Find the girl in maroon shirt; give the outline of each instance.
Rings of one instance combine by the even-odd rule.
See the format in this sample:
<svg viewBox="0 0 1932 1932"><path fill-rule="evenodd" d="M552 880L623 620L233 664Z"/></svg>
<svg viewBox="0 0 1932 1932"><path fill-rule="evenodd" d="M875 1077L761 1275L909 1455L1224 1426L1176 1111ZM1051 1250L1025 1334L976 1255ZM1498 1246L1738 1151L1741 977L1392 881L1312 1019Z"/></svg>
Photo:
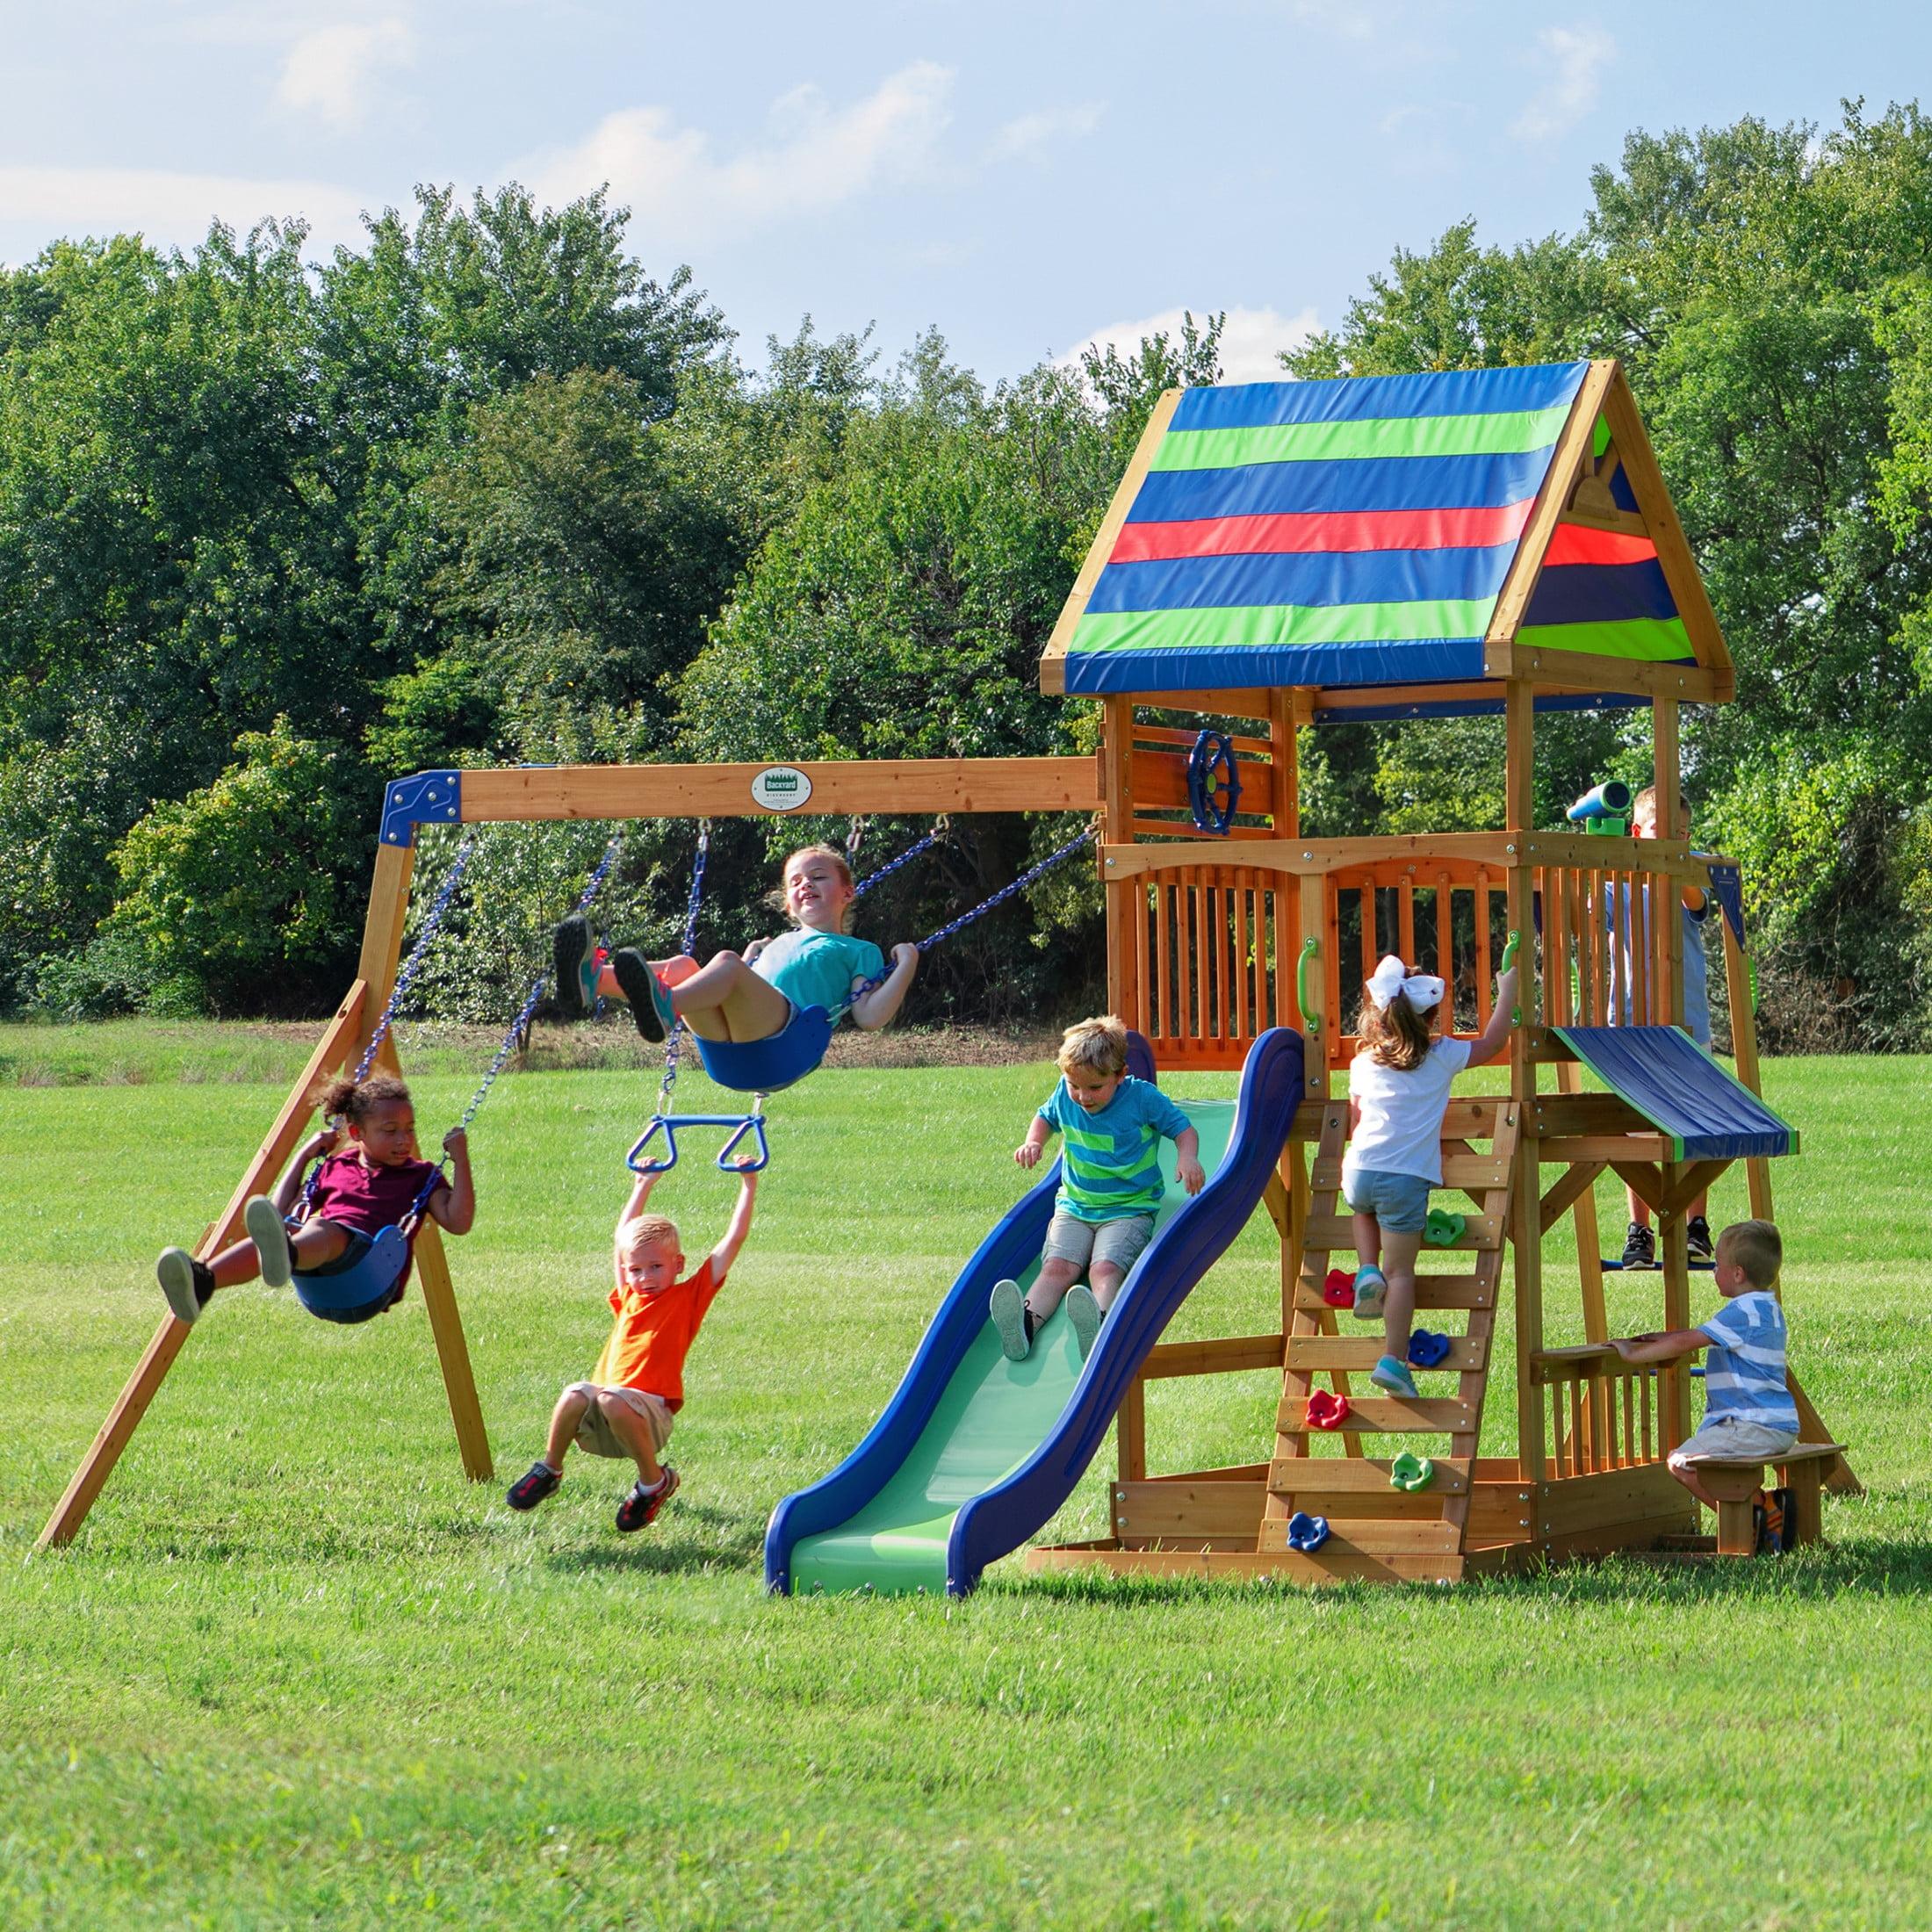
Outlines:
<svg viewBox="0 0 1932 1932"><path fill-rule="evenodd" d="M414 1110L408 1090L394 1075L375 1074L358 1084L343 1077L332 1081L314 1098L333 1123L303 1143L271 1198L254 1196L243 1208L249 1236L204 1263L177 1247L163 1251L156 1275L177 1318L191 1323L215 1289L261 1278L270 1287L286 1287L293 1273L333 1273L355 1265L383 1229L395 1225L414 1239L416 1200L435 1169L415 1156ZM451 1179L437 1179L422 1209L451 1235L465 1235L474 1223L475 1197L465 1134L458 1128L442 1143L453 1165ZM290 1228L306 1167L324 1156L304 1218ZM384 1308L400 1301L408 1272L406 1265Z"/></svg>

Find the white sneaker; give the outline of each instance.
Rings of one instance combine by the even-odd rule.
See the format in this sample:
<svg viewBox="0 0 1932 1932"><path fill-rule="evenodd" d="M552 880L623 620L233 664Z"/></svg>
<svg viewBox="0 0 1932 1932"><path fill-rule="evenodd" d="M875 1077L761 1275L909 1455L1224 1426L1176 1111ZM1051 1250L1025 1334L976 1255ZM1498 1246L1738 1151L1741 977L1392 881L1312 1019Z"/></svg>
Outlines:
<svg viewBox="0 0 1932 1932"><path fill-rule="evenodd" d="M1016 1361L1026 1359L1030 1345L1027 1332L1025 1302L1016 1282L1009 1279L997 1281L990 1294L989 1314L1000 1339L1003 1352L1010 1359Z"/></svg>
<svg viewBox="0 0 1932 1932"><path fill-rule="evenodd" d="M1064 1306L1068 1319L1074 1331L1082 1361L1091 1355L1105 1315L1090 1287L1084 1283L1078 1283L1070 1288L1064 1299Z"/></svg>

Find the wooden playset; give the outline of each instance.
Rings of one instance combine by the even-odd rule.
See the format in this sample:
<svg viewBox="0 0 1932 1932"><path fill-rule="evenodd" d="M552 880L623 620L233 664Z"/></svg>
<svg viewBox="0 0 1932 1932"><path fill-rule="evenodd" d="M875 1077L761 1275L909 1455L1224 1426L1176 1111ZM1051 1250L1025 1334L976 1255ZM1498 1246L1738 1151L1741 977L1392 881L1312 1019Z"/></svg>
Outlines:
<svg viewBox="0 0 1932 1932"><path fill-rule="evenodd" d="M353 1060L395 988L419 824L815 814L1098 811L1111 1002L1169 1070L1236 1068L1271 1026L1305 1034L1305 1092L1265 1200L1280 1237L1280 1307L1264 1333L1153 1346L1119 1408L1111 1536L1030 1554L1035 1568L1096 1563L1131 1572L1452 1580L1510 1562L1637 1546L1695 1530L1694 1511L1663 1460L1690 1430L1690 1383L1680 1368L1626 1369L1610 1350L1592 1183L1611 1171L1660 1216L1663 1325L1690 1323L1686 1207L1734 1160L1746 1161L1753 1213L1771 1213L1769 1157L1795 1151L1796 1135L1761 1103L1736 868L1689 849L1676 786L1679 706L1732 697L1732 667L1620 371L1612 364L1170 393L1157 408L1078 580L1042 666L1043 687L1102 705L1099 758L528 768L418 774L389 788L357 977L198 1251L205 1257L236 1236L245 1200L271 1186L306 1130L316 1081ZM1418 1294L1418 1309L1459 1315L1417 1402L1357 1392L1381 1343L1341 1332L1325 1284L1350 1228L1337 1193L1348 1108L1333 1086L1353 1050L1345 1023L1379 951L1395 951L1455 987L1459 1017L1481 1025L1507 935L1520 940L1524 1015L1499 1091L1452 1105L1444 1171L1472 1207ZM1299 828L1296 733L1333 723L1483 712L1506 718L1505 827L1405 838L1303 840ZM1538 828L1531 805L1535 718L1540 708L1649 704L1659 782L1656 840ZM1147 1381L1263 1368L1282 1377L1267 1460L1183 1474L1148 1474ZM1719 905L1738 1079L1684 1045L1683 922L1640 910L1674 904L1691 882ZM75 1535L187 1337L164 1319L42 1532L43 1547ZM419 1235L415 1258L465 1472L486 1480L492 1460L446 1262L433 1224ZM1546 1347L1546 1236L1568 1217L1575 1233L1582 1345ZM1496 1367L1514 1374L1516 1454L1479 1454L1485 1398ZM1855 1483L1836 1453L1797 1459L1794 1475ZM1330 1529L1319 1550L1289 1547L1290 1524L1319 1513ZM1204 770L1226 829L1200 834ZM1513 1311L1513 1353L1498 1345L1506 1278ZM1800 1392L1806 1440L1830 1438Z"/></svg>
<svg viewBox="0 0 1932 1932"><path fill-rule="evenodd" d="M1099 696L1105 708L1103 864L1112 1002L1168 1067L1235 1068L1263 1027L1299 1026L1308 1040L1307 1097L1270 1200L1282 1244L1279 1330L1156 1347L1119 1412L1112 1536L1029 1554L1034 1568L1095 1564L1134 1573L1431 1579L1692 1537L1697 1512L1664 1460L1690 1430L1690 1381L1682 1366L1627 1369L1610 1348L1593 1183L1614 1172L1659 1215L1662 1327L1692 1323L1686 1210L1735 1159L1746 1161L1752 1214L1772 1215L1770 1157L1797 1151L1797 1135L1762 1104L1737 868L1690 849L1678 788L1680 706L1733 697L1732 664L1619 366L1599 364L1169 393L1157 410L1076 583L1042 668L1047 689ZM1345 1333L1324 1293L1337 1250L1352 1272L1350 1220L1337 1196L1347 1121L1345 1075L1362 983L1383 950L1444 977L1480 1028L1506 933L1522 935L1523 1009L1502 1092L1453 1102L1445 1129L1445 1180L1472 1205L1448 1248L1425 1249L1417 1308L1462 1317L1415 1403L1352 1388L1381 1344ZM1505 828L1402 838L1310 840L1298 836L1296 732L1332 723L1488 712L1504 717ZM1648 704L1658 797L1655 840L1539 828L1532 806L1536 714L1550 707ZM1143 1391L1150 1380L1278 1367L1282 1392L1267 1460L1150 1477ZM1675 904L1688 883L1718 905L1738 1079L1732 1081L1683 1031L1683 922L1628 911ZM1244 766L1240 818L1211 842L1183 824L1178 709L1253 723L1232 742ZM1543 1242L1567 1217L1574 1227L1582 1344L1545 1345L1554 1277ZM1479 1454L1486 1396L1495 1371L1514 1375L1516 1454ZM1856 1487L1835 1444L1790 1466L1794 1488ZM1312 1554L1287 1547L1294 1517L1325 1517L1331 1534ZM1831 1438L1793 1380L1806 1443ZM1497 1346L1505 1279L1513 1301L1513 1354Z"/></svg>

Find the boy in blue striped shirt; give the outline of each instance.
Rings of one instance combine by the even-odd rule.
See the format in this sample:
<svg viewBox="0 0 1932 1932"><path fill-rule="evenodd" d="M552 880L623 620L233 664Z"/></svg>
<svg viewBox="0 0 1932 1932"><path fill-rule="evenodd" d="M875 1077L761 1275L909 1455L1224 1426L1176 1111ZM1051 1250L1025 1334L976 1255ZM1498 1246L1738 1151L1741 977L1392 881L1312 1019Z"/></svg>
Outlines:
<svg viewBox="0 0 1932 1932"><path fill-rule="evenodd" d="M1154 1217L1164 1192L1157 1143L1164 1136L1176 1142L1176 1178L1189 1194L1199 1193L1206 1178L1198 1158L1199 1135L1184 1114L1157 1086L1127 1075L1127 1034L1122 1021L1111 1015L1081 1021L1065 1031L1057 1058L1062 1078L1013 1157L1023 1170L1035 1167L1053 1131L1063 1135L1063 1171L1037 1278L1024 1298L1013 1280L995 1283L988 1308L1008 1359L1024 1359L1034 1334L1064 1299L1083 1357L1090 1352L1105 1312L1154 1230ZM1091 1285L1075 1286L1084 1271Z"/></svg>
<svg viewBox="0 0 1932 1932"><path fill-rule="evenodd" d="M1715 1283L1727 1305L1698 1328L1612 1340L1611 1345L1626 1364L1668 1362L1710 1348L1705 1373L1706 1410L1703 1424L1667 1460L1671 1474L1699 1501L1714 1509L1718 1505L1697 1474L1700 1462L1773 1461L1796 1445L1799 1424L1786 1375L1786 1329L1783 1309L1774 1291L1783 1261L1781 1236L1772 1222L1754 1219L1727 1226L1715 1244Z"/></svg>

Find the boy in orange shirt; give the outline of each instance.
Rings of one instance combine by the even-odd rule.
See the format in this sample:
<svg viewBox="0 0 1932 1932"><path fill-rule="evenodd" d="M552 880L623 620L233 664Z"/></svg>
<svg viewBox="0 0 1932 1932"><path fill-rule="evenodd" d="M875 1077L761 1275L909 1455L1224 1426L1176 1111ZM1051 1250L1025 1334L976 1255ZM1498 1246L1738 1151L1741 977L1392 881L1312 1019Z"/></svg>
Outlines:
<svg viewBox="0 0 1932 1932"><path fill-rule="evenodd" d="M615 1230L615 1285L609 1298L616 1319L590 1381L566 1387L553 1412L545 1453L507 1493L510 1508L527 1511L557 1491L564 1460L573 1440L591 1454L635 1460L639 1479L615 1513L618 1531L637 1532L652 1522L680 1484L677 1470L660 1460L683 1400L682 1367L703 1320L748 1234L754 1203L756 1174L742 1173L739 1198L724 1236L692 1275L681 1279L686 1263L676 1224L667 1217L645 1212L656 1175L639 1176Z"/></svg>

